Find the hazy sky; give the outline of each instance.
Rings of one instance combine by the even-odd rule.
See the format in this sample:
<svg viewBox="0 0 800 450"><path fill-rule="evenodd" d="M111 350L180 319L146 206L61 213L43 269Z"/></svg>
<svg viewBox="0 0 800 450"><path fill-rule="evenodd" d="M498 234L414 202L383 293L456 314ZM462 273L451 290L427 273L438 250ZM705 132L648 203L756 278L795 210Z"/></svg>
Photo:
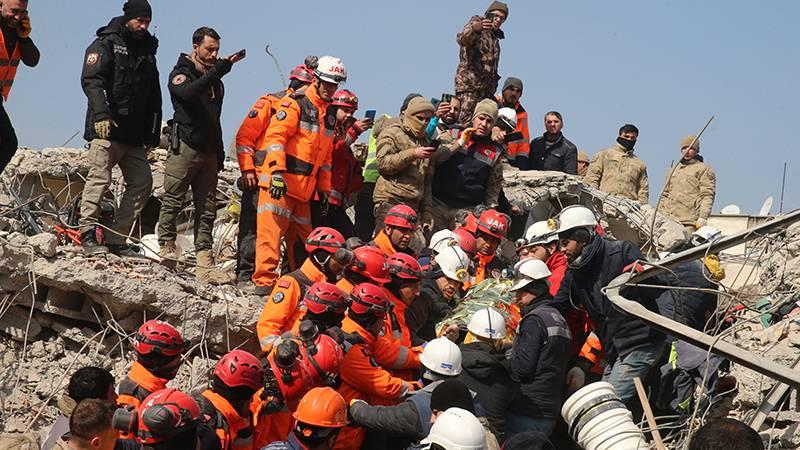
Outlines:
<svg viewBox="0 0 800 450"><path fill-rule="evenodd" d="M784 210L800 207L800 152L796 149L798 140L800 54L798 50L800 2L789 0L764 2L726 1L551 1L511 0L500 64L501 76L518 76L526 83L522 101L531 116L531 135L542 133L542 113L554 109L564 113L566 137L591 154L613 144L619 126L630 121L642 130L636 152L647 164L651 182L651 202L655 203L670 162L679 158L678 144L684 135L698 131L712 113L717 117L703 138L701 152L718 173L718 189L714 212L733 202L754 214L768 195L776 197L772 213L778 210L783 162L789 161ZM221 35L224 56L246 47L249 55L224 78L227 90L223 119L226 143L231 140L242 118L260 93L281 88L280 78L263 49L268 42L287 73L308 54L331 54L343 58L350 76L346 87L359 94L361 108L396 114L403 97L414 90L433 97L453 91L453 77L459 56L455 36L472 14L482 14L489 1L270 1L150 0L154 10L153 28L160 41L158 57L163 86L180 52L190 51L192 30L202 25L214 26ZM70 145L81 146L86 104L79 80L84 53L97 28L121 12L122 0L30 0L33 36L42 52L41 64L35 69L21 68L7 106L22 146L59 147L77 130L82 132ZM165 118L172 114L165 88Z"/></svg>

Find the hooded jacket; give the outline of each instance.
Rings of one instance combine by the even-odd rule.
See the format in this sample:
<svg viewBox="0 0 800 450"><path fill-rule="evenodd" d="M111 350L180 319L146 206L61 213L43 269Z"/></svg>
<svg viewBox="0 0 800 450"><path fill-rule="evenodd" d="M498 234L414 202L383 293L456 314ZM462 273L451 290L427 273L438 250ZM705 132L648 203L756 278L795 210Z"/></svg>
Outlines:
<svg viewBox="0 0 800 450"><path fill-rule="evenodd" d="M643 204L649 204L649 182L645 163L634 154L633 150L629 151L616 142L614 147L598 152L592 161L584 178L584 183L607 193L638 201Z"/></svg>
<svg viewBox="0 0 800 450"><path fill-rule="evenodd" d="M489 422L496 432L498 439L502 441L505 428L505 416L514 397L515 389L509 373L509 364L504 354L495 350L492 346L484 342L476 341L471 343L460 345L462 357L462 372L458 375L457 379L465 384L471 391L475 392Z"/></svg>
<svg viewBox="0 0 800 450"><path fill-rule="evenodd" d="M115 17L105 26L96 31L97 38L87 47L81 78L81 84L88 101L84 136L85 140L90 141L97 138L94 123L105 120L113 120L116 124L111 131L111 140L136 145L144 144L154 146L158 145L161 132L162 108L162 98L156 59L158 40L148 32L142 39L136 39L127 31L122 17Z"/></svg>
<svg viewBox="0 0 800 450"><path fill-rule="evenodd" d="M602 290L628 266L636 261L645 261L645 257L637 246L627 241L610 241L595 235L577 260L570 263L553 304L564 314L572 304L584 306L595 325L595 332L608 356L609 363L613 363L617 357L623 357L635 349L649 346L655 342L663 341L664 335L641 321L615 308ZM630 287L622 290L622 295L631 300L636 301L652 311L657 312L656 298L663 293L663 289ZM648 280L648 284L664 284L664 278L657 276Z"/></svg>
<svg viewBox="0 0 800 450"><path fill-rule="evenodd" d="M668 171L660 211L665 215L685 225L695 226L699 219L708 219L715 199L716 183L716 175L712 168L703 162L702 157L698 157L688 161L681 160L676 167Z"/></svg>

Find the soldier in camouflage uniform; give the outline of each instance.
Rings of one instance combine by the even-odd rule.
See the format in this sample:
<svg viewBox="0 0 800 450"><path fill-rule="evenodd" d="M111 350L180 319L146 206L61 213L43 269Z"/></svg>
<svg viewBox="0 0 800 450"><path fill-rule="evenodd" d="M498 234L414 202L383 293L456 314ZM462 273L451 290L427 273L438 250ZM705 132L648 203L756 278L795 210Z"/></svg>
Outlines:
<svg viewBox="0 0 800 450"><path fill-rule="evenodd" d="M458 124L467 124L471 119L474 108L479 101L485 98L494 98L500 77L498 71L500 52L499 40L504 38L504 34L500 27L508 17L508 8L506 4L495 0L488 8L484 16L473 16L461 32L457 34L457 41L460 46L460 60L455 77L455 92L461 103L461 107Z"/></svg>

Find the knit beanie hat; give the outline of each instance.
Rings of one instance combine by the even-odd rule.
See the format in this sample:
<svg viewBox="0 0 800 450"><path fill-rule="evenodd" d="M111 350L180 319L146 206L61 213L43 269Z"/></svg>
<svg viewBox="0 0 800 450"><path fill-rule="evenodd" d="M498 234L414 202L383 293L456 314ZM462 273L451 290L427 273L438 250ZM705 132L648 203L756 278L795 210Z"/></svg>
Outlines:
<svg viewBox="0 0 800 450"><path fill-rule="evenodd" d="M423 97L419 96L420 97L415 97L410 100L404 114L411 116L417 114L421 112L428 111L433 113L435 110L431 102Z"/></svg>
<svg viewBox="0 0 800 450"><path fill-rule="evenodd" d="M693 135L689 135L685 137L681 140L680 147L682 149L692 144L696 137ZM700 150L700 143L699 139L697 139L693 146L699 153Z"/></svg>
<svg viewBox="0 0 800 450"><path fill-rule="evenodd" d="M126 22L135 18L142 17L152 17L152 10L150 5L147 0L128 0L123 7L124 14L123 18Z"/></svg>
<svg viewBox="0 0 800 450"><path fill-rule="evenodd" d="M496 122L498 115L498 106L495 100L491 99L484 99L479 102L476 106L473 113L472 117L473 121L478 115L483 113L488 115L492 118L493 122Z"/></svg>
<svg viewBox="0 0 800 450"><path fill-rule="evenodd" d="M474 414L474 406L472 396L466 385L460 381L452 379L443 382L434 388L430 398L430 405L431 409L443 412L450 408L455 407L464 409Z"/></svg>
<svg viewBox="0 0 800 450"><path fill-rule="evenodd" d="M519 89L521 91L523 91L523 83L521 79L514 77L508 77L505 81L503 86L502 91L504 91L512 87Z"/></svg>
<svg viewBox="0 0 800 450"><path fill-rule="evenodd" d="M589 155L584 151L578 151L577 162L582 162L589 163L590 161Z"/></svg>
<svg viewBox="0 0 800 450"><path fill-rule="evenodd" d="M411 100L417 97L422 97L422 95L418 93L409 93L405 98L401 106L400 113L404 113L406 110Z"/></svg>
<svg viewBox="0 0 800 450"><path fill-rule="evenodd" d="M486 13L488 13L492 11L501 11L505 13L507 17L508 16L509 10L508 11L508 6L506 3L498 1L493 1L489 6L486 11Z"/></svg>

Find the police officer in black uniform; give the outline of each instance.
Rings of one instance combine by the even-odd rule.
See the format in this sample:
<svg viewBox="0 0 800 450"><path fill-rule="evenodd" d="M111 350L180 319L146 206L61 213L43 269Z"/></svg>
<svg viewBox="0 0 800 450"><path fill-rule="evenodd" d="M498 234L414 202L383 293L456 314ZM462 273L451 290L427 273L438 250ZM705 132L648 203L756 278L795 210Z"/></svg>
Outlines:
<svg viewBox="0 0 800 450"><path fill-rule="evenodd" d="M112 19L108 25L99 29L95 40L86 50L81 81L88 103L84 138L90 143L88 159L91 167L82 196L80 225L83 250L87 255L111 252L124 256L133 256L138 254L126 244L126 238L136 217L140 213L151 193L152 185L151 169L146 156L145 148L158 146L161 131L162 101L156 58L158 41L148 30L152 17L152 10L147 0L129 0L123 7L124 15ZM100 222L101 202L111 182L112 168L117 165L121 168L125 184L125 191L116 212L111 230L103 230L104 245L99 245L95 232L96 224Z"/></svg>

